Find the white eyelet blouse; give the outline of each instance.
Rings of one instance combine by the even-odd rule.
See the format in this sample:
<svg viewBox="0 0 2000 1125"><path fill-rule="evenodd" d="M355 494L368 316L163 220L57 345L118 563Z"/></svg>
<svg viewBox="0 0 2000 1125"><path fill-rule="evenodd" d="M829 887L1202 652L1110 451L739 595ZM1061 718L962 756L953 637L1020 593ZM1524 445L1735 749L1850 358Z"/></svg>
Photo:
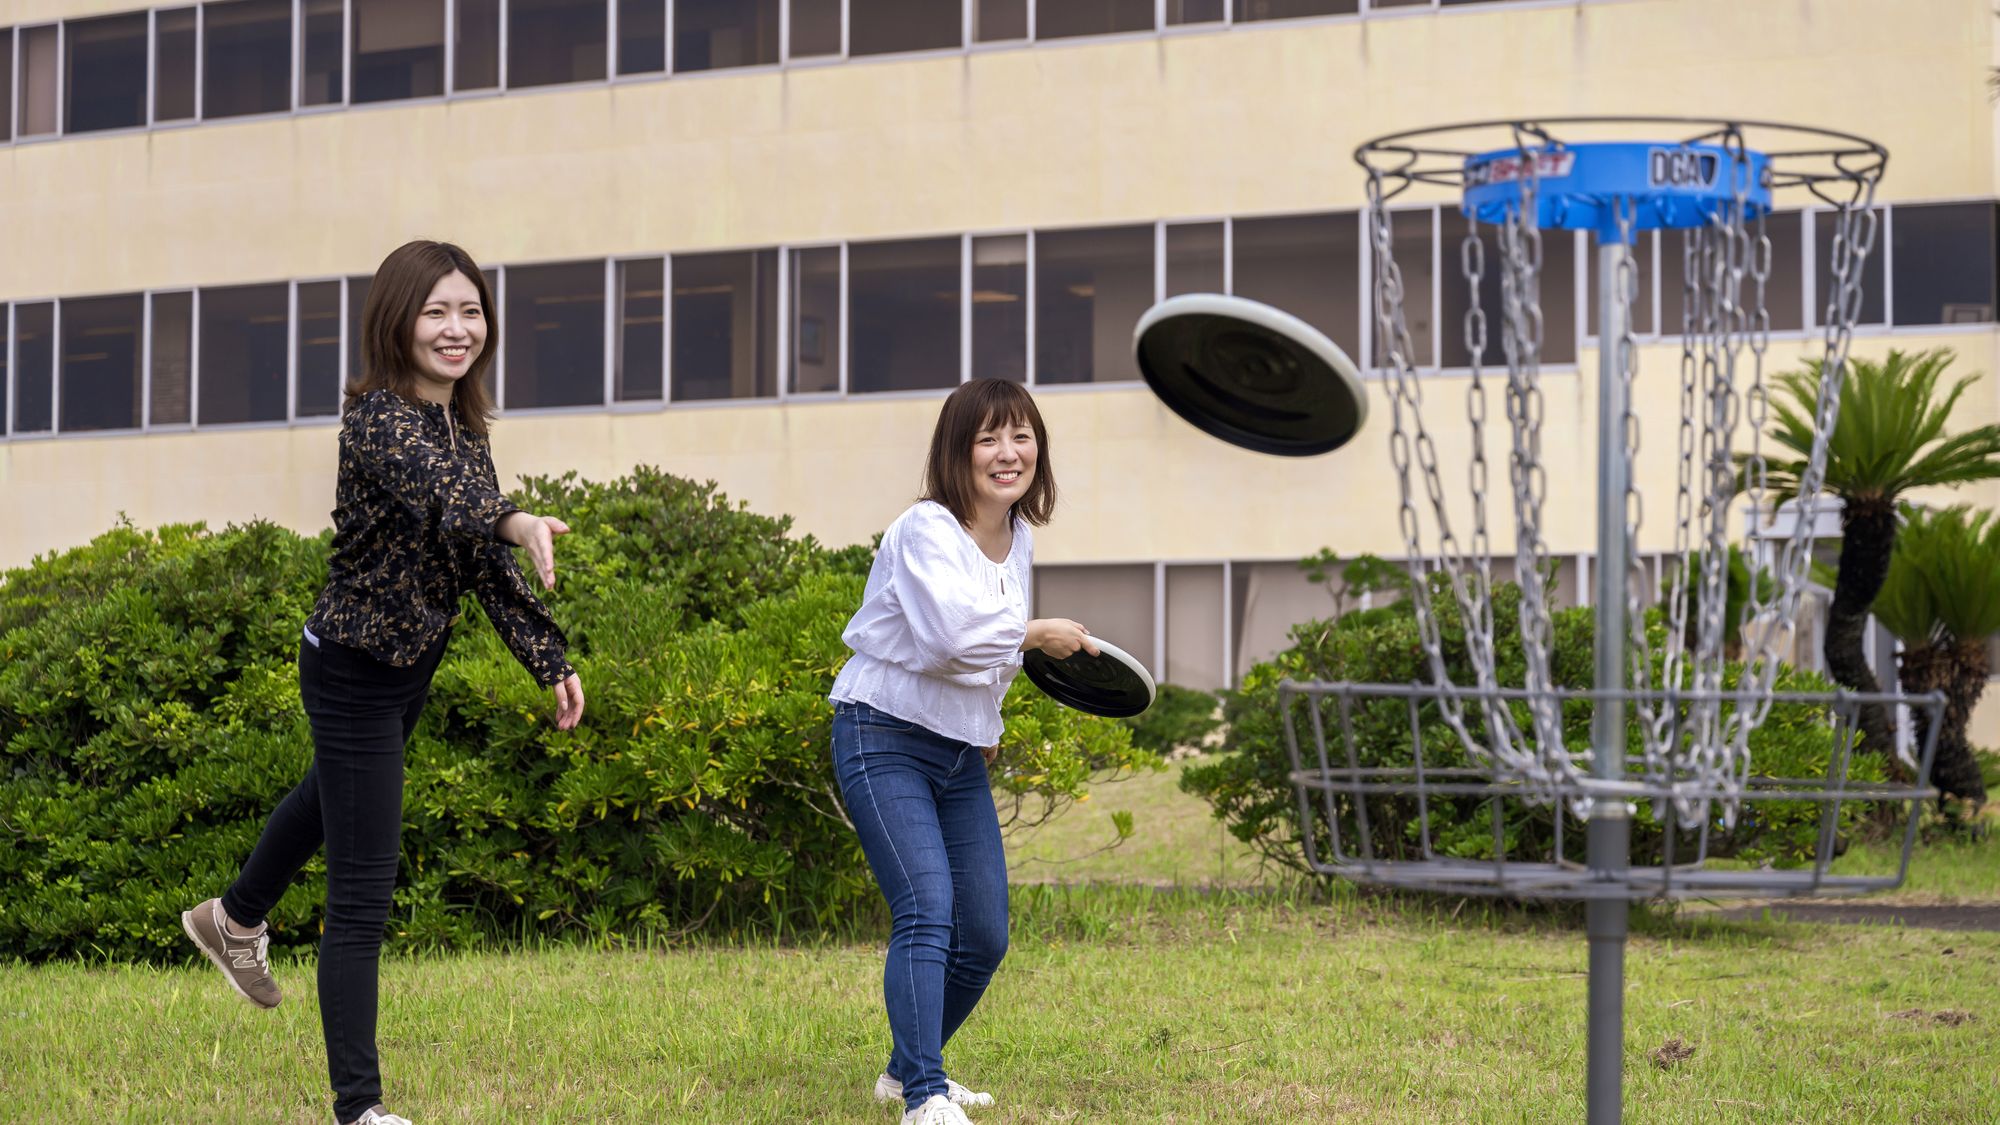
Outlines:
<svg viewBox="0 0 2000 1125"><path fill-rule="evenodd" d="M1027 523L1015 518L1011 550L1004 563L991 562L949 509L933 501L919 501L886 529L866 584L863 603L842 634L854 654L837 677L829 697L834 701L862 703L948 738L983 747L997 744L1002 733L1001 702L1021 664L1026 629L1033 546Z"/></svg>

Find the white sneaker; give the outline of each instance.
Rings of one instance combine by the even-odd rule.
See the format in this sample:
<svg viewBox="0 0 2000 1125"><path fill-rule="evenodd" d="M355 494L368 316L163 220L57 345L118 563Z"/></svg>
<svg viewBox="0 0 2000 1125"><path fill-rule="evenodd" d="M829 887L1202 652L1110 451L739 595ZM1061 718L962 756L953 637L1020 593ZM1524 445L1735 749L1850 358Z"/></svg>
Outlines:
<svg viewBox="0 0 2000 1125"><path fill-rule="evenodd" d="M380 1104L363 1111L361 1115L348 1125L414 1125L408 1119L386 1112Z"/></svg>
<svg viewBox="0 0 2000 1125"><path fill-rule="evenodd" d="M990 1093L973 1091L956 1081L947 1079L947 1097L953 1103L962 1107L988 1107L994 1104L994 1098ZM904 1097L903 1084L885 1072L877 1078L874 1089L875 1099L879 1102L901 1102Z"/></svg>
<svg viewBox="0 0 2000 1125"><path fill-rule="evenodd" d="M904 1113L901 1125L972 1125L961 1108L944 1095L933 1095L923 1105Z"/></svg>

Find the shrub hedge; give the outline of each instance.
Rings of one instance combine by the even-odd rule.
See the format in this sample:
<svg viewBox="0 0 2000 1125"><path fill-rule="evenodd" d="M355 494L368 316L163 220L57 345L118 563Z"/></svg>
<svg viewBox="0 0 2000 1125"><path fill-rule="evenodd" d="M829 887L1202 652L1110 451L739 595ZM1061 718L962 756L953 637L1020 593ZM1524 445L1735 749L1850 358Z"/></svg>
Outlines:
<svg viewBox="0 0 2000 1125"><path fill-rule="evenodd" d="M1298 625L1290 634L1294 645L1246 672L1238 689L1223 694L1227 734L1222 753L1201 760L1182 772L1181 787L1207 800L1232 833L1279 866L1305 870L1301 825L1277 696L1281 680L1398 684L1429 682L1430 672L1412 605L1401 604ZM1733 829L1711 828L1710 855L1785 866L1807 863L1815 852L1821 805L1793 802L1750 805ZM1837 744L1821 712L1804 705L1779 705L1749 740L1755 774L1768 777L1823 778ZM1353 716L1360 765L1408 767L1413 759L1410 722L1404 700L1378 699L1357 704ZM1439 853L1461 858L1491 858L1493 850L1492 803L1476 797L1430 799L1432 842ZM1594 676L1592 612L1585 608L1553 613L1552 675L1557 686L1588 689ZM1371 798L1369 812L1376 854L1384 858L1412 857L1419 843L1418 809L1413 798ZM1553 811L1510 801L1503 806L1505 847L1509 857L1544 861L1552 856ZM1526 673L1518 628L1519 586L1505 582L1494 587L1496 649L1500 682L1519 686ZM1456 602L1448 587L1427 591L1440 622L1447 667L1457 683L1474 683ZM1430 703L1419 712L1427 767L1476 766ZM1661 825L1643 804L1634 822L1634 861L1658 862ZM1590 746L1591 706L1585 701L1568 704L1563 719L1565 742L1572 747ZM1776 682L1779 691L1832 692L1833 684L1811 673L1785 669ZM1881 758L1856 754L1849 768L1854 780L1881 780ZM1850 802L1842 808L1842 834L1864 830L1870 809ZM1649 617L1650 642L1657 651L1665 642L1665 624L1656 610ZM1347 847L1357 845L1352 810L1342 813ZM1326 837L1323 815L1314 804L1314 830ZM1733 688L1741 666L1726 668L1725 686ZM1572 856L1581 839L1572 821L1568 840ZM1628 731L1628 746L1639 746L1636 717ZM1479 734L1478 719L1468 708L1468 726ZM1311 738L1301 711L1300 737ZM1328 733L1340 729L1329 710Z"/></svg>
<svg viewBox="0 0 2000 1125"><path fill-rule="evenodd" d="M549 600L569 634L590 705L576 732L555 732L551 698L522 672L469 598L406 758L403 865L391 923L391 943L427 950L558 936L619 943L692 932L789 935L842 924L878 902L827 761L830 681L847 653L839 633L860 598L870 548L828 549L702 484L645 468L605 485L564 478L527 480L515 498L525 509L562 516L575 531L558 541L558 587ZM328 540L257 523L212 532L199 525L113 529L86 546L39 559L0 578L0 957L184 958L178 912L222 890L250 849L270 808L305 772L312 750L297 691L295 661L301 623L325 577ZM995 776L996 796L1047 812L1077 797L1095 778L1156 763L1121 724L1062 709L1022 681L1005 702L1008 730ZM315 860L273 914L274 945L312 944L324 898L324 869Z"/></svg>

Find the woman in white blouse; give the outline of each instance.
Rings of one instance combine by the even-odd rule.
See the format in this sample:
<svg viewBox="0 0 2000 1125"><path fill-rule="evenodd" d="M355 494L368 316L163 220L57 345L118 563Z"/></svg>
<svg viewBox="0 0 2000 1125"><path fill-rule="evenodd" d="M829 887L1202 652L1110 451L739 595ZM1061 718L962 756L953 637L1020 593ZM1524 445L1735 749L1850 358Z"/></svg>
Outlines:
<svg viewBox="0 0 2000 1125"><path fill-rule="evenodd" d="M945 401L934 430L926 466L924 497L888 526L871 570L862 604L843 635L853 654L834 683L833 758L846 806L894 919L883 984L894 1049L874 1091L880 1101L903 1100L905 1125L966 1125L962 1106L990 1106L992 1098L946 1078L941 1050L979 1001L1008 944L1006 864L986 770L1002 734L1001 701L1030 647L1064 658L1080 648L1097 652L1084 627L1072 620L1027 618L1033 526L1047 522L1057 499L1044 426L1030 394L1007 380L983 379L964 384Z"/></svg>

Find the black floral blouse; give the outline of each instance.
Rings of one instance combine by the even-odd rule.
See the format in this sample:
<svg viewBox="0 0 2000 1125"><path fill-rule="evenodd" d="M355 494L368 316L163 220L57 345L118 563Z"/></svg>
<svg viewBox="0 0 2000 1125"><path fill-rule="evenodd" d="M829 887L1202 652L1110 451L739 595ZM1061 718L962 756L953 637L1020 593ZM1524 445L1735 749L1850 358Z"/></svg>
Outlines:
<svg viewBox="0 0 2000 1125"><path fill-rule="evenodd" d="M495 536L497 522L519 509L500 493L487 439L459 425L455 409L424 401L412 402L384 389L364 395L345 416L341 432L333 541L328 580L306 624L314 634L362 650L394 666L411 667L455 619L461 595L470 588L510 650L541 685L554 685L572 674L563 633L528 585L509 544Z"/></svg>

